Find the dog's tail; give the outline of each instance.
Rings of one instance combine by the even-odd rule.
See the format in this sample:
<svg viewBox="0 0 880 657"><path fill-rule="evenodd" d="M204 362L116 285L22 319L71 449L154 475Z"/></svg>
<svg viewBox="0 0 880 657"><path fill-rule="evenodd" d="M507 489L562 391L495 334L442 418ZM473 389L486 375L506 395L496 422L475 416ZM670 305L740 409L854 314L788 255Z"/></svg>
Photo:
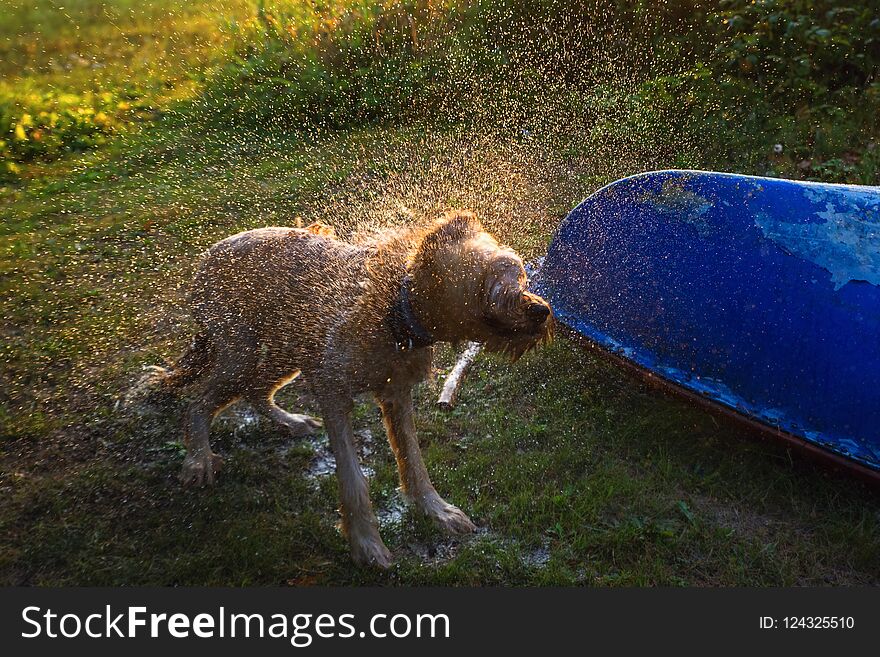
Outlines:
<svg viewBox="0 0 880 657"><path fill-rule="evenodd" d="M185 352L170 369L156 366L150 367L157 384L164 390L168 392L177 392L193 384L202 378L211 363L212 350L211 343L204 333L196 333L196 335Z"/></svg>
<svg viewBox="0 0 880 657"><path fill-rule="evenodd" d="M148 366L141 377L131 388L125 396L126 406L141 406L145 403L158 401L177 394L202 378L211 363L212 351L210 340L203 333L198 333L182 356L170 367Z"/></svg>

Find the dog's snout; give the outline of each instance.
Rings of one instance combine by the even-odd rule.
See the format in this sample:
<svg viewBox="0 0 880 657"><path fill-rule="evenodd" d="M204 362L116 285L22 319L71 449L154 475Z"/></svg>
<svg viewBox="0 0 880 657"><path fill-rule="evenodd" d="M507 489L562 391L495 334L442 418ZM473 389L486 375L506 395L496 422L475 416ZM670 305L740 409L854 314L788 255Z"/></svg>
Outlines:
<svg viewBox="0 0 880 657"><path fill-rule="evenodd" d="M545 304L537 302L531 302L526 310L526 315L530 321L537 323L541 323L545 321L550 314L550 308Z"/></svg>

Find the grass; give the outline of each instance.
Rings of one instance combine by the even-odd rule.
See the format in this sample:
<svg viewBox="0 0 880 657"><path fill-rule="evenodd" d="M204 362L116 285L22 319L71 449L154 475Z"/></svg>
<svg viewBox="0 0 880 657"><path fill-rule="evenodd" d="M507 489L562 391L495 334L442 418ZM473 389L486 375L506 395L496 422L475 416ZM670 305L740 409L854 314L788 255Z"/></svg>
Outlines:
<svg viewBox="0 0 880 657"><path fill-rule="evenodd" d="M207 1L153 0L147 3L130 0L1 0L3 20L0 24L0 179L39 176L42 167L22 167L23 163L51 161L69 154L101 146L114 137L125 134L167 111L173 104L192 97L210 70L226 60L227 46L238 31L238 21L251 14L247 0L226 0L221 6Z"/></svg>
<svg viewBox="0 0 880 657"><path fill-rule="evenodd" d="M418 425L428 467L440 492L472 515L482 530L466 540L447 539L401 505L394 466L375 407L362 401L354 414L385 539L398 561L391 573L378 573L353 566L337 529L335 478L313 470L326 450L325 438L297 442L235 407L214 424L212 440L228 464L213 490L181 491L175 479L182 460L177 406L139 416L120 405L142 365L174 358L190 336L183 295L196 255L219 237L248 227L322 218L343 230L406 221L400 207L473 206L500 237L530 257L542 253L560 215L601 184L659 161L699 166L699 155L686 148L667 156L624 130L568 147L520 135L477 134L453 128L364 126L313 136L277 129L254 133L221 126L208 133L198 124L160 114L126 126L93 149L23 162L18 177L0 186L0 309L2 316L0 422L0 583L41 585L201 584L598 585L782 585L877 584L880 571L880 507L874 491L809 464L779 446L751 441L738 428L640 384L565 337L514 365L489 356L478 359L456 410L446 415L433 408L440 379L417 389ZM1 46L14 55L3 89L64 87L73 93L119 87L77 71L57 72L46 62L69 51L120 52L115 78L159 90L148 103L173 110L206 83L206 76L186 77L226 57L216 18L202 3L165 0L145 7L115 0L96 13L93 3L64 3L82 29L71 31L52 3L15 3ZM153 20L186 42L160 74L135 62L158 46L139 36ZM739 163L745 173L780 165L753 149ZM283 393L286 406L310 406L297 383ZM455 359L446 347L437 356L441 374ZM41 44L33 58L19 58L30 40ZM39 36L24 37L36 16L42 26ZM231 16L245 7L228 4Z"/></svg>

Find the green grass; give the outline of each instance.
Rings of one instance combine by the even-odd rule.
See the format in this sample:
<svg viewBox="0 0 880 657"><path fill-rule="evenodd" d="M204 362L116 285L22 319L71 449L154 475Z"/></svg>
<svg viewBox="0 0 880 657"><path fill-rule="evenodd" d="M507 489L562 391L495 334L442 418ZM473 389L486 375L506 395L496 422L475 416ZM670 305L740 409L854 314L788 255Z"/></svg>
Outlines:
<svg viewBox="0 0 880 657"><path fill-rule="evenodd" d="M165 109L126 124L89 149L22 161L20 174L0 186L0 384L0 584L293 584L716 585L877 584L880 571L880 506L875 493L856 482L815 467L778 445L753 442L739 428L646 387L565 337L514 365L489 356L478 359L456 410L446 415L433 408L440 379L417 389L418 425L428 467L440 492L477 520L481 532L462 541L447 538L400 505L395 468L375 407L365 401L356 407L355 429L371 431L372 495L397 564L389 574L353 567L337 527L335 478L307 474L326 440L294 442L266 422L244 423L235 408L215 422L211 440L228 464L213 490L185 491L175 481L182 459L178 405L142 417L119 405L143 365L174 359L190 336L183 295L198 253L223 235L257 226L323 219L344 233L360 226L392 225L407 220L401 205L429 215L446 204L474 207L498 236L530 258L541 253L560 218L573 204L609 180L653 166L702 166L729 147L728 168L752 174L800 168L765 151L766 135L704 155L688 121L678 122L643 89L621 101L617 85L595 91L589 102L592 132L577 124L568 140L434 125L365 125L311 136L282 126L203 125L188 118L187 106L211 80L206 70L229 55L216 26L226 24L203 3L166 0L145 6L118 0L104 3L65 2L78 30L50 3L7 3L12 21L2 22L3 92L19 98L31 88L62 89L74 94L138 85L148 105ZM849 127L822 120L828 134L822 157L831 180L862 175L866 155L854 163L844 145L859 109L841 109ZM48 61L70 51L116 61L102 82L84 70L55 71ZM309 403L295 382L282 396L291 408ZM440 370L450 367L455 355L446 347L437 356ZM229 17L249 13L239 2L226 5ZM153 43L150 29L177 37ZM162 65L139 66L154 55ZM168 43L181 50L157 55ZM28 42L41 44L26 58Z"/></svg>
<svg viewBox="0 0 880 657"><path fill-rule="evenodd" d="M229 157L228 144L144 142L74 177L36 183L5 198L3 209L16 219L3 236L7 333L4 350L1 535L0 570L6 583L121 584L395 583L404 584L712 584L749 585L875 583L879 571L880 511L875 497L855 482L826 474L775 446L749 443L737 429L650 390L565 339L515 365L483 357L466 384L459 408L447 417L432 408L439 383L427 383L419 389L419 425L429 468L440 491L467 510L484 530L465 542L447 540L409 512L382 531L399 564L389 575L353 568L336 527L336 493L332 476L313 480L305 475L314 446L293 443L266 423L241 430L231 419L215 423L213 441L229 462L218 485L211 491L182 491L174 478L181 464L177 407L158 417L139 419L114 408L143 364L175 357L188 337L182 290L196 254L218 237L242 228L291 220L291 205L309 219L335 206L340 215L331 219L344 230L346 210L368 216L378 210L366 197L339 207L353 181L369 179L408 199L410 184L441 185L421 167L456 152L453 137L434 144L422 165L412 150L424 147L417 133L371 131L336 136L320 145L300 142L255 144L243 155ZM375 409L367 403L357 409L356 426L374 434L372 493L380 509L398 506L394 466ZM568 198L542 198L537 221L526 235L507 227L506 239L521 248L538 250ZM457 193L497 220L487 194L459 187ZM576 197L598 184L571 165L568 176ZM447 162L465 172L488 167L481 154L473 164ZM440 365L451 365L452 352L442 351Z"/></svg>
<svg viewBox="0 0 880 657"><path fill-rule="evenodd" d="M173 104L194 96L210 69L228 59L228 45L238 32L240 22L250 20L254 10L246 0L227 0L221 5L207 1L153 0L147 3L130 0L0 0L0 150L0 179L38 176L43 167L22 165L55 160L68 154L102 146L114 137L128 133L168 110Z"/></svg>

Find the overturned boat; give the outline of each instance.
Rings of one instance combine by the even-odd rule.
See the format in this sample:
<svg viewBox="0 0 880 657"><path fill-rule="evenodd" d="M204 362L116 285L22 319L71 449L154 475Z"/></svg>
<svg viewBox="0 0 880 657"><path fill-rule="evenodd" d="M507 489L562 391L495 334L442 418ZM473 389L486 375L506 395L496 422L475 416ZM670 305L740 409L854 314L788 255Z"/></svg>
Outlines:
<svg viewBox="0 0 880 657"><path fill-rule="evenodd" d="M606 350L694 399L704 400L792 444L880 481L880 187L825 184L696 171L660 171L629 177L607 185L581 203L564 219L532 284L552 303L557 319Z"/></svg>

